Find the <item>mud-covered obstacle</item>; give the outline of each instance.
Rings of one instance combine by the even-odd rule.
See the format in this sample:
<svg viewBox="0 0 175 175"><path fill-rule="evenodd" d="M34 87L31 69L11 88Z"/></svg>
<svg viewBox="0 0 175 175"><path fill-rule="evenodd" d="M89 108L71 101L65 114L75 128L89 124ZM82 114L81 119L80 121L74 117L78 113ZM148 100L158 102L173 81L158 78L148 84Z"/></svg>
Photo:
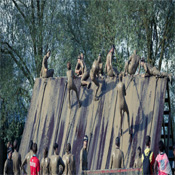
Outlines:
<svg viewBox="0 0 175 175"><path fill-rule="evenodd" d="M75 80L76 85L78 88L80 99L82 102L82 107L78 108L75 92L71 92L72 109L68 109L68 104L66 78L57 78L41 79L37 78L34 85L33 94L20 147L20 152L23 159L28 151L29 142L31 139L38 144L38 156L40 160L43 156L43 150L47 145L49 149L49 157L53 152L53 145L56 141L59 146L59 153L62 157L64 153L64 146L69 142L72 146L72 152L76 158L77 173L79 170L79 154L83 143L82 139L86 133L89 137L88 160L88 166L90 170L108 169L111 155L115 142L115 137L118 136L120 120L120 116L118 108L117 92L116 87L119 79L113 78L115 79L106 78L103 82L99 101L93 101L93 91L95 88L94 83L88 91L85 87L80 87L80 79ZM131 140L128 130L127 118L126 114L124 115L123 130L123 135L121 139L121 148L124 152L125 164L126 168L132 167L136 153L137 146L141 146L142 150L145 148L145 139L146 135L150 135L152 140L151 147L156 154L158 150L158 142L160 138L163 115L165 94L167 82L167 78L157 79L155 77L145 78L141 78L139 75L134 78L128 76L123 79L126 89L126 101L128 105L130 117L130 121L132 125L133 136Z"/></svg>

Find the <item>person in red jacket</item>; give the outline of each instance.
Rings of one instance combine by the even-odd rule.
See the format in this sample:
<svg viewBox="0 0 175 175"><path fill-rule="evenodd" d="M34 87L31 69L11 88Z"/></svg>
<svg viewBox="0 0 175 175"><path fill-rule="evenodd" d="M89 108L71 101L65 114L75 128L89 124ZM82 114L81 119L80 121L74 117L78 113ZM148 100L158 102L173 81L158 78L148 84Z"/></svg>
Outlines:
<svg viewBox="0 0 175 175"><path fill-rule="evenodd" d="M34 154L30 160L30 165L31 175L39 175L40 173L39 174L40 170L40 164L39 160L36 156L37 150L37 144L35 143L33 143L32 149Z"/></svg>

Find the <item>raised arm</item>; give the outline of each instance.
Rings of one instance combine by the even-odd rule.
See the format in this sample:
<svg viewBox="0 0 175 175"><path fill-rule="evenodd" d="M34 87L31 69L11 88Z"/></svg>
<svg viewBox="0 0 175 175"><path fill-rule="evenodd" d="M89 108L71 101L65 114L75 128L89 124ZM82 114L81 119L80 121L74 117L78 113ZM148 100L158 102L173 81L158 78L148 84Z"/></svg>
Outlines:
<svg viewBox="0 0 175 175"><path fill-rule="evenodd" d="M159 162L155 161L154 166L154 173L155 175L157 171L157 167L158 163Z"/></svg>
<svg viewBox="0 0 175 175"><path fill-rule="evenodd" d="M124 94L126 97L126 91L125 84L123 82L123 88Z"/></svg>
<svg viewBox="0 0 175 175"><path fill-rule="evenodd" d="M59 163L60 161L60 165L62 165L63 169L61 175L63 173L65 169L65 165L61 157L60 156Z"/></svg>
<svg viewBox="0 0 175 175"><path fill-rule="evenodd" d="M78 70L79 63L77 62L75 69L75 73L78 74L79 74L79 68Z"/></svg>
<svg viewBox="0 0 175 175"><path fill-rule="evenodd" d="M80 154L80 172L82 172L82 168L83 156L83 151L81 149Z"/></svg>

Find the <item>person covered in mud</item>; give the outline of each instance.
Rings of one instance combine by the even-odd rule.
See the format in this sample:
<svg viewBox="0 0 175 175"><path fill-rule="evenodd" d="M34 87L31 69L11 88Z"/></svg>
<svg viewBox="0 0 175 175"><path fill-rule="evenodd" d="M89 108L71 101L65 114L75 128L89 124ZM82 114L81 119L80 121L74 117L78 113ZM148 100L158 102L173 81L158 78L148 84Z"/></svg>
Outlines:
<svg viewBox="0 0 175 175"><path fill-rule="evenodd" d="M51 51L49 49L46 55L45 55L42 62L42 66L40 74L41 79L42 78L46 78L53 77L54 71L53 69L48 69L48 60L50 56Z"/></svg>
<svg viewBox="0 0 175 175"><path fill-rule="evenodd" d="M138 66L139 68L138 75L140 72L140 60L141 58L138 54L137 56L136 49L133 54L129 57L129 60L125 63L124 74L127 75L128 74L133 75L136 73Z"/></svg>
<svg viewBox="0 0 175 175"><path fill-rule="evenodd" d="M82 56L78 55L77 63L75 68L75 72L79 78L82 74L82 68L79 60L81 60L81 57Z"/></svg>
<svg viewBox="0 0 175 175"><path fill-rule="evenodd" d="M78 94L77 89L74 83L74 80L76 77L71 69L71 65L69 61L67 64L67 76L68 80L67 84L68 82L67 86L68 90L68 94L69 104L68 103L70 109L71 107L70 96L70 92L71 90L75 91L77 98L79 107L81 107L81 103L79 99L79 95Z"/></svg>
<svg viewBox="0 0 175 175"><path fill-rule="evenodd" d="M100 86L99 78L100 66L101 55L99 55L98 59L93 61L92 67L90 71L90 77L92 81L96 86L96 88L94 98L95 101L99 100L98 96L97 98L97 94Z"/></svg>
<svg viewBox="0 0 175 175"><path fill-rule="evenodd" d="M124 168L124 155L121 149L120 148L120 139L118 136L115 140L115 147L112 153L110 165L110 169L123 168Z"/></svg>
<svg viewBox="0 0 175 175"><path fill-rule="evenodd" d="M99 54L99 56L97 60L99 65L98 68L99 66L98 77L104 79L103 74L103 65L101 57L101 54Z"/></svg>
<svg viewBox="0 0 175 175"><path fill-rule="evenodd" d="M19 152L18 154L18 143L16 139L13 144L14 151L12 155L13 165L13 167L14 175L19 175L20 174L21 162L21 156Z"/></svg>
<svg viewBox="0 0 175 175"><path fill-rule="evenodd" d="M65 165L62 159L58 154L58 145L56 142L53 147L54 151L54 155L50 156L50 173L51 175L55 175L62 174L64 172L65 166ZM62 166L62 168L59 167Z"/></svg>
<svg viewBox="0 0 175 175"><path fill-rule="evenodd" d="M89 77L89 70L88 70L84 61L84 56L82 52L78 58L78 60L77 64L81 67L77 70L75 70L75 73L81 77L81 86L85 86L89 89L91 85L91 82L87 81Z"/></svg>
<svg viewBox="0 0 175 175"><path fill-rule="evenodd" d="M120 124L120 135L122 135L122 124L124 112L128 113L127 114L128 126L130 136L131 135L130 120L128 107L125 99L126 94L126 90L125 85L122 81L122 77L123 77L121 73L119 76L119 83L117 85L117 91L119 106L120 115L121 119Z"/></svg>
<svg viewBox="0 0 175 175"><path fill-rule="evenodd" d="M33 143L32 139L29 144L29 148L30 150L25 157L25 158L22 163L21 168L22 170L23 168L24 174L31 174L30 169L30 159L32 158L33 154L34 154L32 149ZM26 164L27 166L27 173L24 167Z"/></svg>
<svg viewBox="0 0 175 175"><path fill-rule="evenodd" d="M140 145L137 149L136 156L137 156L134 162L134 164L133 168L141 168L142 166L142 157L141 148Z"/></svg>
<svg viewBox="0 0 175 175"><path fill-rule="evenodd" d="M105 70L105 71L109 77L115 77L116 76L117 78L117 74L118 72L113 69L112 62L114 52L114 48L115 48L113 44L112 48L107 55L106 59Z"/></svg>
<svg viewBox="0 0 175 175"><path fill-rule="evenodd" d="M73 154L71 154L71 146L69 142L66 146L66 152L64 156L63 155L63 160L65 165L65 169L63 173L65 175L75 175L76 173L76 171L75 158Z"/></svg>
<svg viewBox="0 0 175 175"><path fill-rule="evenodd" d="M82 175L84 170L88 170L88 159L87 161L88 154L87 149L88 141L88 137L86 134L83 139L83 147L80 152L80 173L81 171Z"/></svg>
<svg viewBox="0 0 175 175"><path fill-rule="evenodd" d="M43 154L44 156L41 161L41 169L40 167L41 171L41 175L44 174L45 175L49 175L50 173L50 158L48 156L48 147L47 147L45 148L44 149L44 153Z"/></svg>
<svg viewBox="0 0 175 175"><path fill-rule="evenodd" d="M168 78L171 83L172 81L172 75L164 72L161 72L158 70L157 69L154 65L154 67L150 64L145 62L145 60L143 57L141 60L141 66L144 68L145 74L142 75L142 77L156 76L158 78L162 78L166 77Z"/></svg>

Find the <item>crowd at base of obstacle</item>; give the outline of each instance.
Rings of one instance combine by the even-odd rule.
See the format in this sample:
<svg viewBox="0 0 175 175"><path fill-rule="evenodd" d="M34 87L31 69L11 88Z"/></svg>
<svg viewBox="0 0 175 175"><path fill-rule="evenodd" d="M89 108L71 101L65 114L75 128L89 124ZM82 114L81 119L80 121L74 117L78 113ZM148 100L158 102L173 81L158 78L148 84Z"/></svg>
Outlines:
<svg viewBox="0 0 175 175"><path fill-rule="evenodd" d="M9 141L7 147L8 147L7 152L7 159L4 165L4 175L19 175L23 173L25 174L38 175L59 175L61 174L68 175L85 174L88 169L88 137L89 136L85 135L82 141L83 145L79 155L80 160L79 163L79 170L80 171L76 172L77 166L76 158L71 152L71 144L67 143L65 150L65 154L61 157L58 153L58 148L59 146L56 142L53 146L54 154L48 157L48 147L43 148L43 157L40 162L37 156L37 143L35 143L31 140L29 144L29 151L26 155L23 161L21 160L21 156L18 150L18 143L15 139L13 146ZM175 164L174 160L171 168L167 155L164 151L165 147L163 141L159 141L159 153L155 158L154 152L150 149L151 141L150 136L146 136L145 140L145 144L146 148L143 152L140 147L138 147L135 158L133 167L131 168L141 169L143 175L151 175L155 174L162 175L173 175L172 169ZM120 147L120 137L115 138L115 147L112 153L110 160L110 165L109 169L116 169L125 168L124 158L124 154ZM175 157L175 143L173 149L174 159Z"/></svg>

